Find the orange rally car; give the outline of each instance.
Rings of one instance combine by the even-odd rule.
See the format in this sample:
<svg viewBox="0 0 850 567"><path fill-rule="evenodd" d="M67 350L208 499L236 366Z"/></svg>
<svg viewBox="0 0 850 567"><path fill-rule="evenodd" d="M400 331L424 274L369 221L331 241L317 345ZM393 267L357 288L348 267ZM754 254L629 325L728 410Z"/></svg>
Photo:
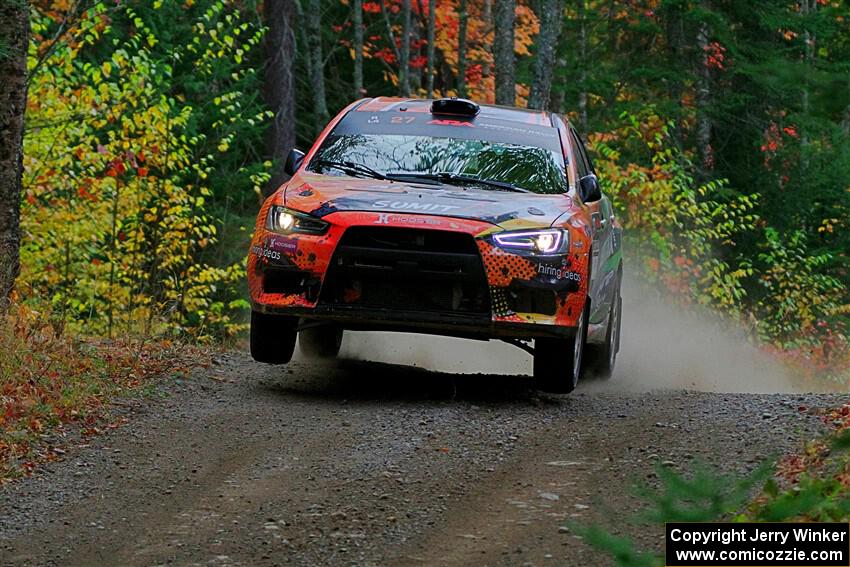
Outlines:
<svg viewBox="0 0 850 567"><path fill-rule="evenodd" d="M534 355L534 377L540 390L571 392L585 367L602 376L611 375L619 346L622 265L621 230L608 199L601 193L591 162L575 130L564 117L552 113L483 105L457 98L430 100L378 98L359 100L346 108L330 122L307 154L293 149L284 166L291 179L266 199L260 211L248 258L248 274L252 312L250 340L252 357L264 363L281 364L291 360L297 336L304 355L330 358L338 353L344 329L416 332L510 342Z"/></svg>

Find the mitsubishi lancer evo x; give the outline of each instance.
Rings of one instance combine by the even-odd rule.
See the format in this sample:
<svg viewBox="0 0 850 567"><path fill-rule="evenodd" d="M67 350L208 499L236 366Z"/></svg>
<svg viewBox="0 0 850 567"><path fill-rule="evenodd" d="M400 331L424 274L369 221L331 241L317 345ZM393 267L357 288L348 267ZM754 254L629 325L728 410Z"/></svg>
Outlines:
<svg viewBox="0 0 850 567"><path fill-rule="evenodd" d="M249 254L248 273L252 310L250 345L254 360L272 364L289 363L297 340L306 356L331 357L338 353L344 330L400 331L509 342L533 354L533 375L539 390L566 393L574 389L585 368L602 378L612 374L620 342L622 260L621 231L608 198L602 194L591 162L579 136L565 117L545 112L485 105L454 98L431 100L377 98L360 100L347 107L328 124L308 153L292 150L283 169L292 177L266 199L260 211Z"/></svg>

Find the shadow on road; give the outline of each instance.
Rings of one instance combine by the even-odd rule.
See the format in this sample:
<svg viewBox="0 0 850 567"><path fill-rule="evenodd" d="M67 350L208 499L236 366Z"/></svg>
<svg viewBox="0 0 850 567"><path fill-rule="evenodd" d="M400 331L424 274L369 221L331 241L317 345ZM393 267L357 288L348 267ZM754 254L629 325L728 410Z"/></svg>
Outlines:
<svg viewBox="0 0 850 567"><path fill-rule="evenodd" d="M473 374L461 374L433 371L412 366L359 360L342 359L333 361L294 362L285 368L267 368L258 386L266 390L293 395L336 400L385 401L442 401L474 403L478 402L519 404L561 404L566 399L544 396L532 388L531 377L512 375Z"/></svg>

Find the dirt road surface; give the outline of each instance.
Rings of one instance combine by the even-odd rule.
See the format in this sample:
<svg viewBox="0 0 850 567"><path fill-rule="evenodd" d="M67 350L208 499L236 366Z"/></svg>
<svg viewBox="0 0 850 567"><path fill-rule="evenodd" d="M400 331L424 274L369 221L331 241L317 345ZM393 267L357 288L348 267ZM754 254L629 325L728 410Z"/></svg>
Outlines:
<svg viewBox="0 0 850 567"><path fill-rule="evenodd" d="M565 525L600 523L637 538L643 547L660 549L661 529L627 522L639 506L630 489L635 482L652 482L656 462L685 471L700 460L728 472L751 470L761 460L793 450L823 429L819 416L798 408L832 407L844 399L834 394L798 394L767 362L736 352L736 338L712 342L695 322L679 321L644 330L633 315L631 337L614 380L585 386L571 396L547 397L533 391L526 376L530 358L507 345L368 335L347 339L345 360L329 363L298 361L282 369L260 365L238 352L219 356L210 368L183 380L164 380L154 396L132 402L127 425L69 448L64 461L48 465L32 478L0 488L0 565L414 565L610 565L607 559L588 547ZM475 368L487 374L464 375Z"/></svg>

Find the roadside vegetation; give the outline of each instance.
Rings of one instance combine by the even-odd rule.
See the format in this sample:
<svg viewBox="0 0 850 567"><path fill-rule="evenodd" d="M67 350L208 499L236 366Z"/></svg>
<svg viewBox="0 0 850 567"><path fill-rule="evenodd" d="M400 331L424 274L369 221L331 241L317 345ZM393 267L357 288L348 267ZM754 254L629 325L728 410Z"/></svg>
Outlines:
<svg viewBox="0 0 850 567"><path fill-rule="evenodd" d="M203 349L166 339L148 340L123 338L119 340L85 339L67 334L63 320L36 312L24 306L16 305L0 324L0 433L0 482L30 474L37 465L59 458L64 452L63 445L70 439L83 438L121 425L126 419L109 410L117 397L129 400L165 376L179 376L206 362Z"/></svg>
<svg viewBox="0 0 850 567"><path fill-rule="evenodd" d="M681 473L660 464L656 466L657 481L654 486L640 485L634 488L645 504L644 509L630 520L637 523L662 525L667 522L844 522L850 515L850 404L821 413L821 417L831 430L824 438L811 441L797 453L781 457L776 463L765 462L745 477L721 474L703 465L696 466L693 470ZM592 546L608 554L618 567L661 567L665 564L663 556L637 548L629 538L611 534L605 527L595 526L575 526L576 531ZM800 407L798 411L807 412L810 408Z"/></svg>

